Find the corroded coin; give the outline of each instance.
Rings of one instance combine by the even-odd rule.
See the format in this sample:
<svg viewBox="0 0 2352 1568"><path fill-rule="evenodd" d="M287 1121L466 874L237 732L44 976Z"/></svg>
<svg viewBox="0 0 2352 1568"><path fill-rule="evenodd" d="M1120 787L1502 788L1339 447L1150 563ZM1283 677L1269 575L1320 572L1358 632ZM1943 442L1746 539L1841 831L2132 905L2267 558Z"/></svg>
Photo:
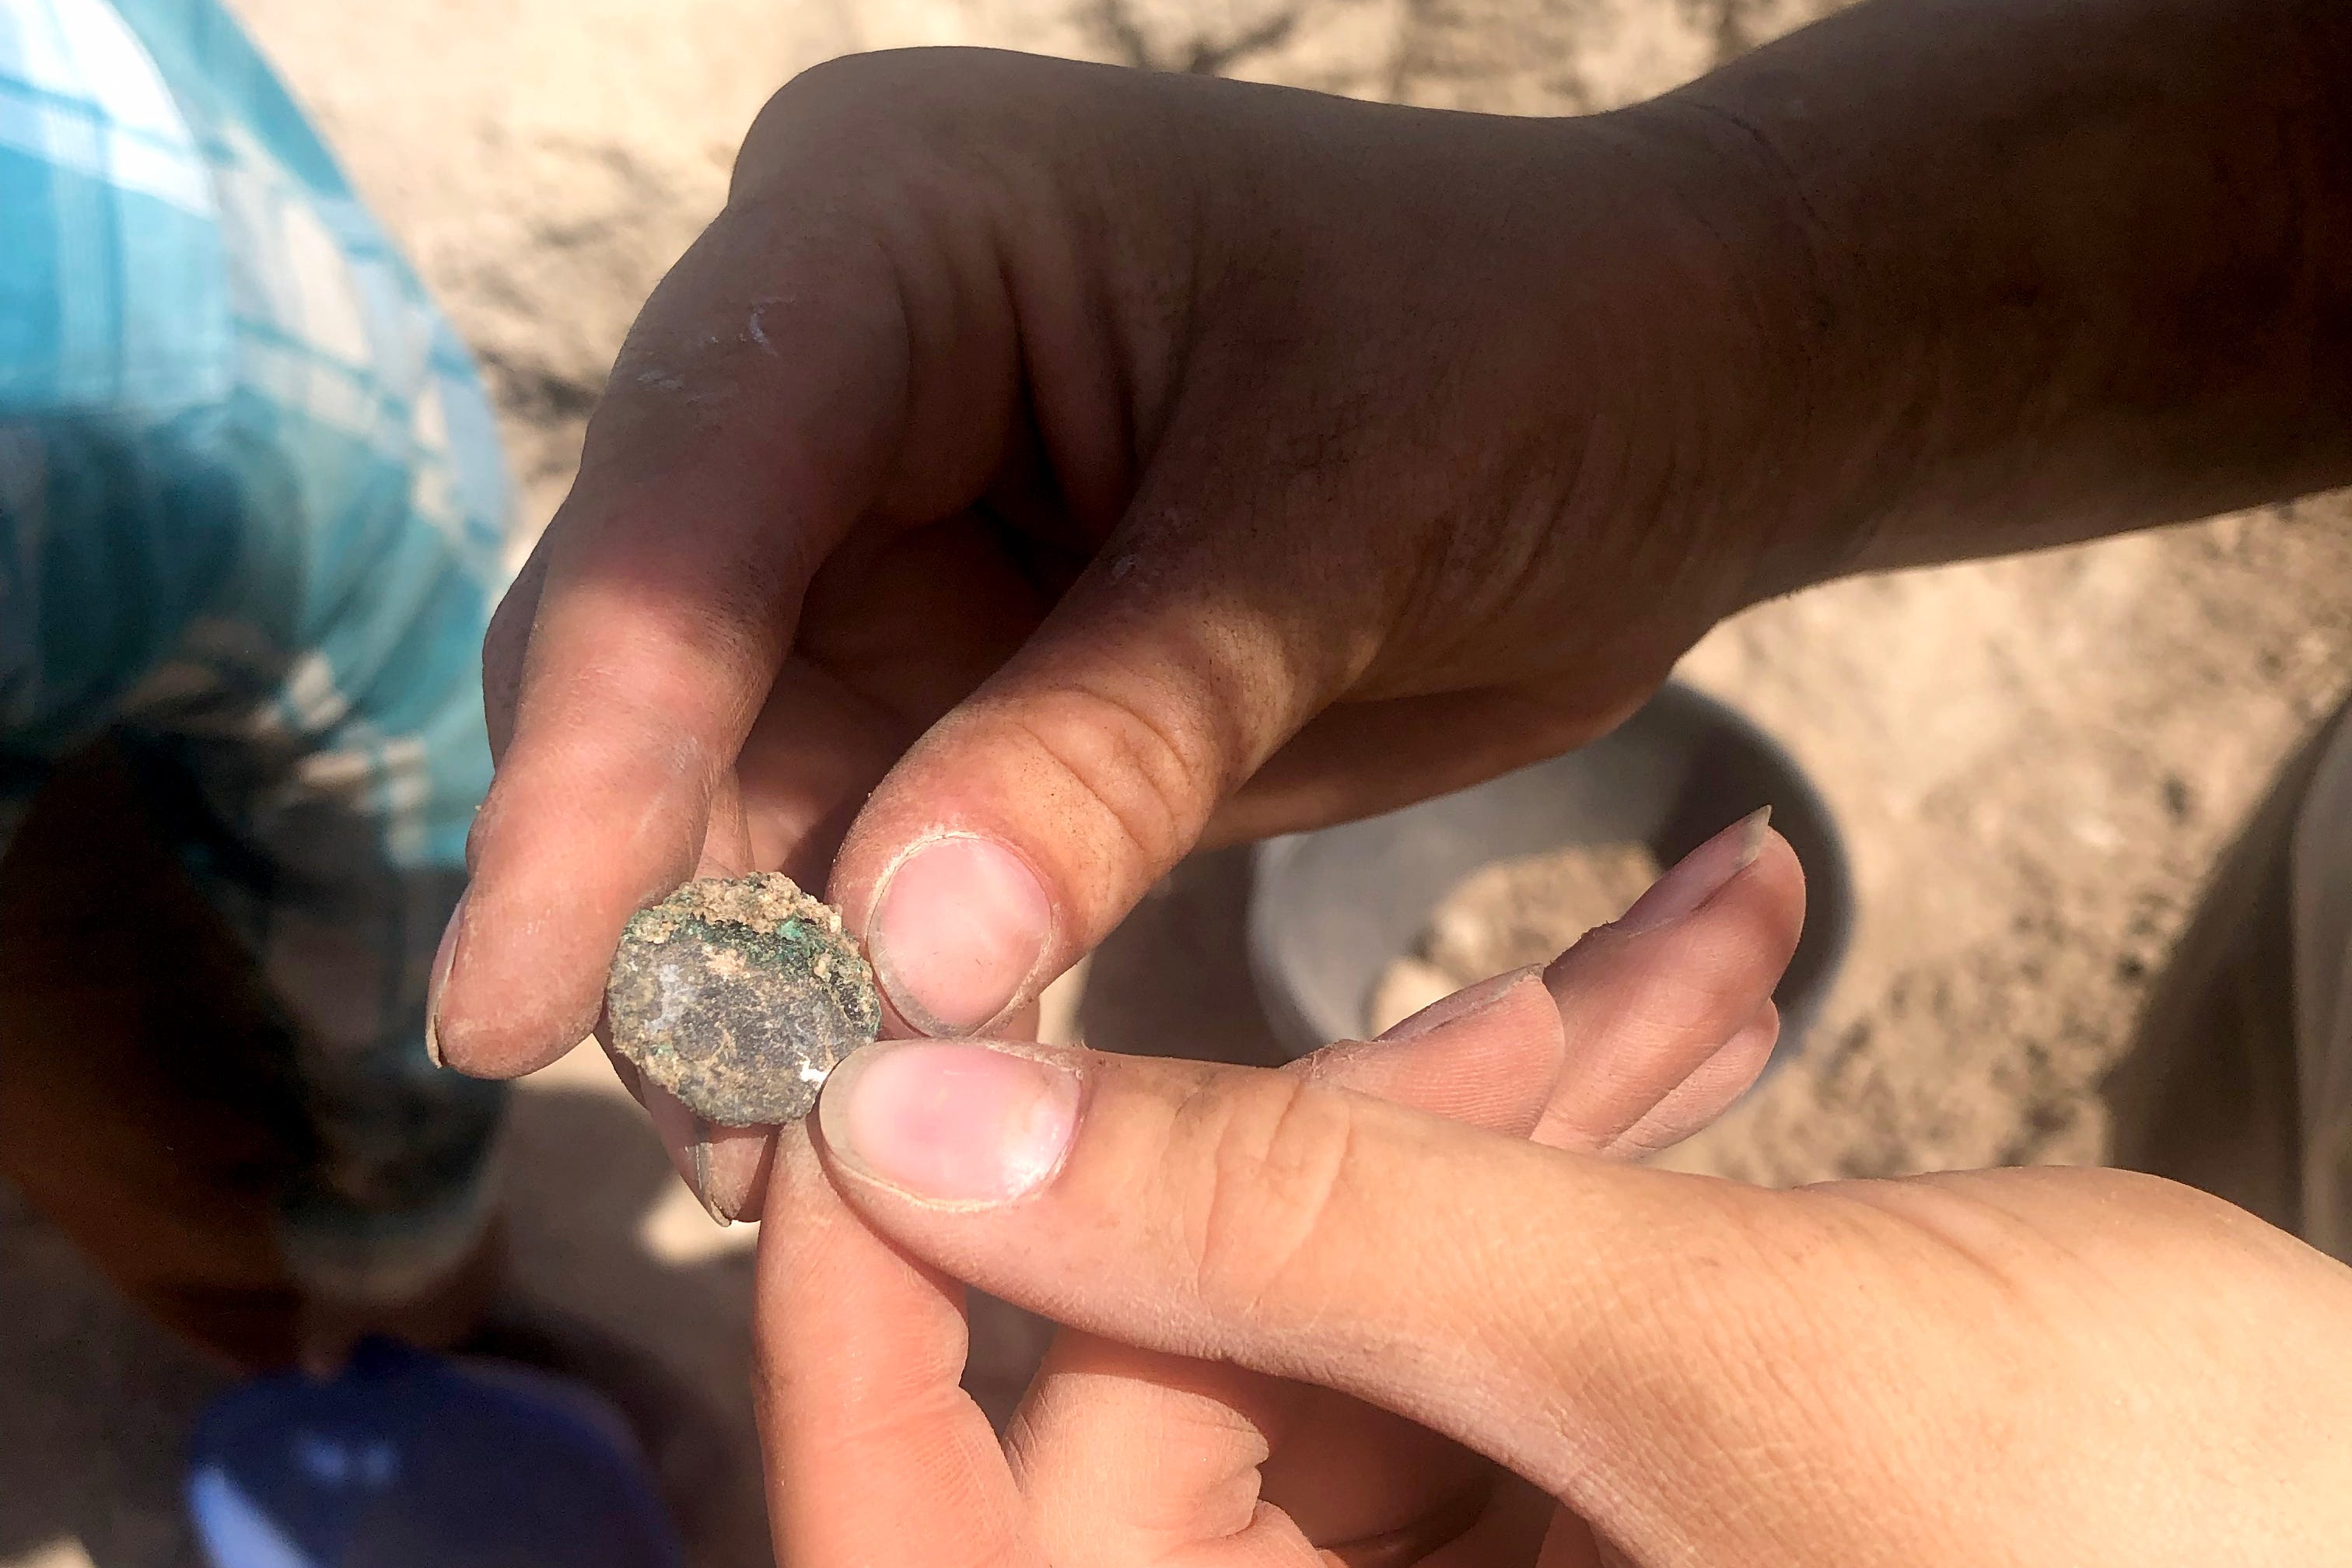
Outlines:
<svg viewBox="0 0 2352 1568"><path fill-rule="evenodd" d="M606 1005L610 1042L646 1076L711 1122L740 1126L782 1123L807 1115L831 1067L878 1034L881 1010L871 971L835 910L779 873L762 873L745 878L693 881L630 920L608 976Z"/></svg>

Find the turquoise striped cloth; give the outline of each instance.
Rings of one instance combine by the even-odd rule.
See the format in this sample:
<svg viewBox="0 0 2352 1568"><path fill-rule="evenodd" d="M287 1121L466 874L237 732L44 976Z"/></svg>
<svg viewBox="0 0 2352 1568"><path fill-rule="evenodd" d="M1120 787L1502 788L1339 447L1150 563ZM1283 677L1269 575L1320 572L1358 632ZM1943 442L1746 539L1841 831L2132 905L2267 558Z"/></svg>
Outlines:
<svg viewBox="0 0 2352 1568"><path fill-rule="evenodd" d="M499 1101L493 1089L431 1069L421 1050L424 985L439 931L461 884L463 837L490 776L478 682L479 641L499 591L509 499L492 411L469 358L275 75L216 0L0 0L0 847L54 763L105 734L201 805L185 851L203 888L250 947L282 1001L323 1150L311 1190L289 1198L289 1255L356 1288L392 1289L471 1238L484 1202L480 1172Z"/></svg>

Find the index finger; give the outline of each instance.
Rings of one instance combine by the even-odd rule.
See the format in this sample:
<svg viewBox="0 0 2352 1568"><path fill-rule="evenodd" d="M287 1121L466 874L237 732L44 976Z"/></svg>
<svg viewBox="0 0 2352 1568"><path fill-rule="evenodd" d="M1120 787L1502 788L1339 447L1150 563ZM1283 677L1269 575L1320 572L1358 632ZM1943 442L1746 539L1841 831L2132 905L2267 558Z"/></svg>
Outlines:
<svg viewBox="0 0 2352 1568"><path fill-rule="evenodd" d="M756 1392L777 1560L789 1564L901 1563L955 1568L1013 1568L1036 1561L1018 1489L986 1415L960 1386L967 1338L960 1286L906 1256L868 1228L832 1189L803 1125L781 1131L758 1255Z"/></svg>
<svg viewBox="0 0 2352 1568"><path fill-rule="evenodd" d="M760 210L723 215L656 291L633 332L590 426L580 477L490 636L489 702L506 731L496 777L468 844L473 881L444 942L433 1033L443 1059L467 1071L502 1077L540 1067L583 1039L597 1022L606 967L628 917L693 874L716 795L787 651L809 578L874 494L901 429L908 361L908 323L886 264L860 247L813 245Z"/></svg>

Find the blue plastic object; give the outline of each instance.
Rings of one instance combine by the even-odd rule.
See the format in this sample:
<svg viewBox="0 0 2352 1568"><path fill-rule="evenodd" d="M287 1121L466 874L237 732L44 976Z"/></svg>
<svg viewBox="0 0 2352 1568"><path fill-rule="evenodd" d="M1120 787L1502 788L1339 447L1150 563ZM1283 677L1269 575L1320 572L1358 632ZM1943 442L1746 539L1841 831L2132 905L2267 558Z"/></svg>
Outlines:
<svg viewBox="0 0 2352 1568"><path fill-rule="evenodd" d="M197 1537L213 1568L683 1568L683 1552L635 1443L615 1411L586 1388L513 1366L448 1360L384 1341L363 1343L343 1373L324 1382L292 1373L253 1379L225 1393L201 1415L193 1441L186 1497Z"/></svg>

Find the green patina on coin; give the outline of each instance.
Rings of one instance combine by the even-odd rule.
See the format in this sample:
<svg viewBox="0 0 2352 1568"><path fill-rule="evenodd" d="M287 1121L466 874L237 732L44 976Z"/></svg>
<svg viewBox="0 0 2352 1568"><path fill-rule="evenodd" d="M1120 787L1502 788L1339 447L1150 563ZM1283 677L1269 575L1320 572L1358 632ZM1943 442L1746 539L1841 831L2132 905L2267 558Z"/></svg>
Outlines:
<svg viewBox="0 0 2352 1568"><path fill-rule="evenodd" d="M748 878L694 881L630 920L608 976L605 1009L611 1043L645 1075L709 1121L738 1126L778 1124L806 1116L830 1068L879 1033L880 1005L871 970L833 908L808 895L781 873L761 873Z"/></svg>

